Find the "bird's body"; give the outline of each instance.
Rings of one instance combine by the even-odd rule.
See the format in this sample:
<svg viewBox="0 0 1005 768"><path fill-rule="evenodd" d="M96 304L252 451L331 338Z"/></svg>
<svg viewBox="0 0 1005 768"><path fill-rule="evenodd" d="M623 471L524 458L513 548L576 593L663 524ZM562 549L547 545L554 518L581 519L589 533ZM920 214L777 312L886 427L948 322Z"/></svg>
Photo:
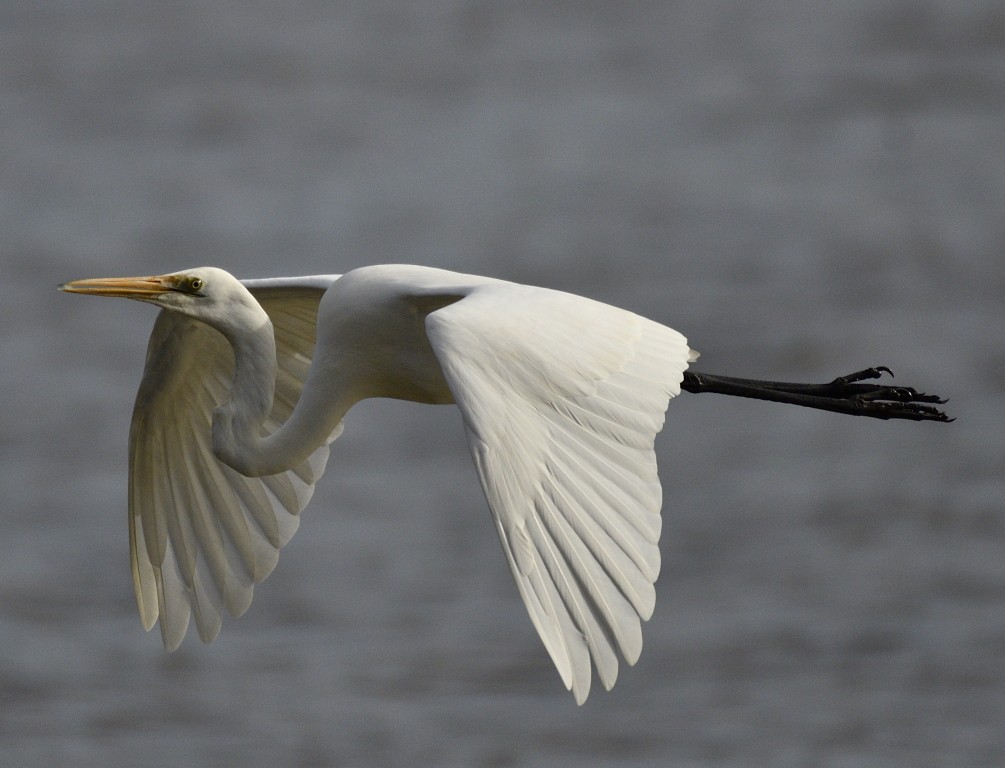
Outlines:
<svg viewBox="0 0 1005 768"><path fill-rule="evenodd" d="M879 375L879 368L825 385L790 385L685 374L696 356L680 333L632 313L568 293L423 267L384 264L329 276L240 281L220 269L200 268L158 277L86 280L62 285L65 291L141 299L163 307L152 334L130 434L129 522L134 583L141 616L148 630L159 620L166 648L178 647L193 615L201 638L210 642L220 630L223 610L238 616L250 605L253 587L274 569L280 548L292 537L348 410L363 398L386 397L435 404L456 403L463 415L469 445L505 554L529 614L565 683L581 703L589 692L592 668L607 689L616 681L619 655L632 665L641 651L641 623L653 613L659 558L661 492L653 448L669 399L682 391L717 391L881 417L946 420L942 413L924 403L939 401L911 390L853 383Z"/></svg>

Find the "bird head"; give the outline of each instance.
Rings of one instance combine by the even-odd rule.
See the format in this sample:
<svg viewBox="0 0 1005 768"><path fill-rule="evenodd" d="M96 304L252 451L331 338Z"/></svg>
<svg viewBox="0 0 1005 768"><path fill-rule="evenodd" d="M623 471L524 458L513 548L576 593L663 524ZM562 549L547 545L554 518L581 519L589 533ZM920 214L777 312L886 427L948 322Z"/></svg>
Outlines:
<svg viewBox="0 0 1005 768"><path fill-rule="evenodd" d="M128 298L145 302L198 319L224 332L236 328L254 327L267 317L255 299L237 278L225 271L214 267L200 267L163 275L142 277L84 279L60 284L59 289L67 292L101 296Z"/></svg>

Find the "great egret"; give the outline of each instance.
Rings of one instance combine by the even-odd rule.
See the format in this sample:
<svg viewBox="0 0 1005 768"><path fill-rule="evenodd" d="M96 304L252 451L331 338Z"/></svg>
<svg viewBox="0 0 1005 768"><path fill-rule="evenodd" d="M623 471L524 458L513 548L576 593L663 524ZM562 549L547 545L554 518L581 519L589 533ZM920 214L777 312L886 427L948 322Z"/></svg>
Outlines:
<svg viewBox="0 0 1005 768"><path fill-rule="evenodd" d="M280 549L294 534L349 407L364 398L385 397L437 404L456 403L461 409L471 452L510 568L528 612L564 682L580 704L588 697L593 667L607 690L616 682L619 655L633 665L642 651L641 623L653 612L658 571L661 493L653 445L670 399L682 390L740 395L881 418L947 421L946 415L929 403L945 402L907 388L860 383L889 369L873 368L821 385L801 385L713 376L685 370L697 357L680 333L629 312L567 293L423 267L383 265L338 275L241 281L219 268L200 268L154 277L79 280L59 287L68 292L138 299L163 308L154 326L130 430L129 523L133 582L143 624L149 630L158 620L167 650L178 647L193 615L201 639L209 643L220 631L223 608L236 617L249 608L254 585L274 570Z"/></svg>

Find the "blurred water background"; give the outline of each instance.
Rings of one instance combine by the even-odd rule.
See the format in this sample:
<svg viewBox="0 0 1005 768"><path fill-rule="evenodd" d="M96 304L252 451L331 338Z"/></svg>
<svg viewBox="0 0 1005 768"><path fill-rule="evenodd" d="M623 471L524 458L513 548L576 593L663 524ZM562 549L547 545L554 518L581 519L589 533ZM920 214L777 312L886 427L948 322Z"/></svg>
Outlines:
<svg viewBox="0 0 1005 768"><path fill-rule="evenodd" d="M3 410L0 414L0 763L6 766L906 766L1005 766L1005 403L1005 5L974 0L617 2L224 0L137 3L120 0L6 0L0 7L0 296ZM658 448L666 504L659 600L638 665L577 709L539 643L504 565L454 409L375 401L354 410L299 532L247 614L207 647L192 636L171 656L138 623L130 582L125 515L127 427L153 313L149 307L56 294L56 283L76 277L156 273L212 263L244 277L335 272L382 261L420 263L561 288L623 306L680 329L703 354L701 370L767 378L820 381L876 363L892 366L901 382L951 396L952 426L872 421L709 396L674 400Z"/></svg>

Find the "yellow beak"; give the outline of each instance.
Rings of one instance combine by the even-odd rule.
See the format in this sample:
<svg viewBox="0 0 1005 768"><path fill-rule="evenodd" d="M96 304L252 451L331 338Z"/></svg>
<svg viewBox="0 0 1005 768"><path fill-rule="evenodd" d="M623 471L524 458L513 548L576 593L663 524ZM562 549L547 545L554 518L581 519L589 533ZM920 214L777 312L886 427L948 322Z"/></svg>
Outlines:
<svg viewBox="0 0 1005 768"><path fill-rule="evenodd" d="M174 276L160 276L86 279L68 282L58 286L59 290L67 292L113 297L122 297L142 300L154 298L176 289Z"/></svg>

